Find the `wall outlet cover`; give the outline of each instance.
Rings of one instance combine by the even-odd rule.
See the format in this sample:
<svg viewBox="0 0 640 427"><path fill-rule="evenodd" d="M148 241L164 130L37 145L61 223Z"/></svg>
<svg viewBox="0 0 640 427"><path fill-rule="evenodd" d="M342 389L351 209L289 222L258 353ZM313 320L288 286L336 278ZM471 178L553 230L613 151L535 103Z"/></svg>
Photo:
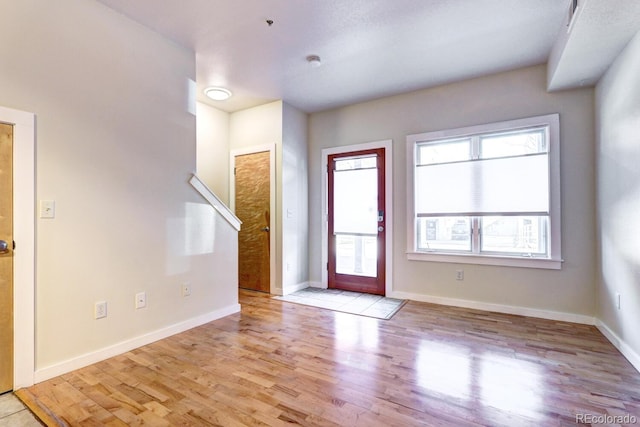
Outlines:
<svg viewBox="0 0 640 427"><path fill-rule="evenodd" d="M183 283L181 287L181 292L183 297L186 297L191 295L191 287L189 283Z"/></svg>
<svg viewBox="0 0 640 427"><path fill-rule="evenodd" d="M105 301L100 301L95 303L94 308L94 315L95 319L99 319L104 318L107 316L107 302Z"/></svg>
<svg viewBox="0 0 640 427"><path fill-rule="evenodd" d="M144 292L140 292L136 294L135 299L135 305L136 309L138 309L146 307L146 293Z"/></svg>

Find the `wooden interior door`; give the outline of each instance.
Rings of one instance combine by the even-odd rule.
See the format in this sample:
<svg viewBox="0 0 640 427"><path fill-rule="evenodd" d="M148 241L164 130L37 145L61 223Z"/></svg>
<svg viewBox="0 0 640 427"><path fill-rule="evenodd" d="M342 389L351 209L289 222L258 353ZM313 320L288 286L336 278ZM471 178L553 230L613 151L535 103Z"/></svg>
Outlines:
<svg viewBox="0 0 640 427"><path fill-rule="evenodd" d="M235 214L242 222L241 229L238 235L239 265L239 287L264 292L270 292L270 203L271 197L270 190L271 184L270 151L253 153L235 156Z"/></svg>
<svg viewBox="0 0 640 427"><path fill-rule="evenodd" d="M0 123L0 393L12 390L13 386L13 259L13 174L12 169L13 135L13 126Z"/></svg>
<svg viewBox="0 0 640 427"><path fill-rule="evenodd" d="M328 253L328 288L385 295L385 267L386 263L385 244L386 235L385 230L386 219L385 208L385 152L383 148L328 155Z"/></svg>

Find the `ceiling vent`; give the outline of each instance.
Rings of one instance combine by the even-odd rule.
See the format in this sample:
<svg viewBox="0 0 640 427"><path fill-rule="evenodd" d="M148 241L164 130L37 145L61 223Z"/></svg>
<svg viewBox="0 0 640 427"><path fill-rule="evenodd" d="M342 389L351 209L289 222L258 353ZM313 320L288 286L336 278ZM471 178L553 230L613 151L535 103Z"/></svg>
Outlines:
<svg viewBox="0 0 640 427"><path fill-rule="evenodd" d="M579 8L579 1L577 0L570 0L569 3L568 15L567 22L567 33L570 33L574 25L575 21L576 20Z"/></svg>

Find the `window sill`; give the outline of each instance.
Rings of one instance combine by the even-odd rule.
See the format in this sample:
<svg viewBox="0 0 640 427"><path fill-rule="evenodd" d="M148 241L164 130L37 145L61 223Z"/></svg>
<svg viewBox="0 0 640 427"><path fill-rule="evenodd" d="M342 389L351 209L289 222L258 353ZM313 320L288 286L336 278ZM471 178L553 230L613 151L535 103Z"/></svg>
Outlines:
<svg viewBox="0 0 640 427"><path fill-rule="evenodd" d="M496 256L465 254L435 253L413 252L408 252L407 255L408 260L415 261L441 262L486 265L516 267L531 268L561 270L562 266L563 260L559 259L534 258L518 257Z"/></svg>

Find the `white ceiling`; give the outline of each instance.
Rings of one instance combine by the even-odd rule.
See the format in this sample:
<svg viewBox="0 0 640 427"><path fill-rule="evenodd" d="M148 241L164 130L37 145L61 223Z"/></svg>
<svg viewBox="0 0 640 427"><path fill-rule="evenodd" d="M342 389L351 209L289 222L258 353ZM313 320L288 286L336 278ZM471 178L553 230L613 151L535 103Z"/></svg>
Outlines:
<svg viewBox="0 0 640 427"><path fill-rule="evenodd" d="M280 99L306 112L312 112L487 74L546 62L559 33L565 25L569 0L237 0L98 0L196 53L199 99L225 111L232 112ZM235 94L225 102L207 101L201 91L209 85L225 86ZM321 56L322 66L311 68L304 58L313 54ZM274 20L270 27L266 20Z"/></svg>

